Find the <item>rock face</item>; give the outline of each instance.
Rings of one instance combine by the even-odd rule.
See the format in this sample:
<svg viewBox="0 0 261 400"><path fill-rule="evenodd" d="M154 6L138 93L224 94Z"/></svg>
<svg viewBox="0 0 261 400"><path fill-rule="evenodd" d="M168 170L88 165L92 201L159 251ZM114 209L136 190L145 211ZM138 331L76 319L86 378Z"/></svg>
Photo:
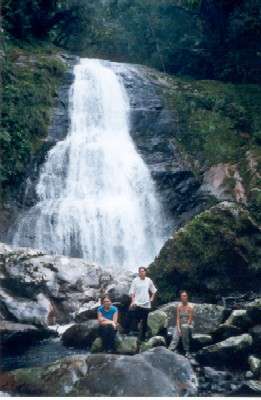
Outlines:
<svg viewBox="0 0 261 400"><path fill-rule="evenodd" d="M52 323L64 324L72 321L74 315L80 309L81 305L89 301L98 301L101 291L105 289L109 281L104 286L103 279L103 271L98 266L89 264L82 260L59 256L54 256L46 255L36 250L21 248L16 248L8 245L0 244L0 294L1 314L3 319L7 319L11 321L45 326ZM112 277L108 278L112 281Z"/></svg>
<svg viewBox="0 0 261 400"><path fill-rule="evenodd" d="M116 353L128 355L132 355L137 353L138 351L138 341L137 337L133 336L129 336L117 334L115 342L116 348ZM97 353L103 351L101 338L97 337L99 338L96 338L91 347L91 352L93 353Z"/></svg>
<svg viewBox="0 0 261 400"><path fill-rule="evenodd" d="M99 326L97 320L90 320L90 321L73 325L66 330L63 334L61 339L64 345L66 346L80 348L87 348L91 346L93 342L98 336L98 328Z"/></svg>
<svg viewBox="0 0 261 400"><path fill-rule="evenodd" d="M260 228L253 220L247 210L242 208L235 203L223 202L198 215L175 233L173 237L166 242L155 261L150 265L150 272L155 281L158 281L160 300L164 302L177 297L177 293L180 287L184 287L193 295L202 297L210 302L215 302L223 296L230 295L234 292L244 292L252 290L258 293L260 289L261 270L260 257Z"/></svg>
<svg viewBox="0 0 261 400"><path fill-rule="evenodd" d="M157 72L141 66L134 67L130 65L127 73L119 69L119 73L124 77L123 82L129 95L130 105L130 122L131 134L136 146L149 168L154 179L165 210L167 215L171 216L171 222L170 227L177 226L190 218L205 207L206 198L208 198L205 192L200 189L200 181L196 176L191 165L184 154L180 151L178 144L175 139L175 131L179 129L177 121L176 109L170 107L167 101L165 91L171 92L171 85L160 76ZM115 68L117 73L117 65Z"/></svg>
<svg viewBox="0 0 261 400"><path fill-rule="evenodd" d="M195 333L199 333L206 334L215 330L222 321L224 312L224 307L212 304L197 304L193 304L194 312L194 329ZM165 305L161 306L159 310L165 312L168 318L167 326L172 327L176 325L176 310L179 302L172 302Z"/></svg>
<svg viewBox="0 0 261 400"><path fill-rule="evenodd" d="M195 395L197 391L197 379L187 359L164 348L159 347L135 356L123 356L99 354L95 355L77 356L68 357L43 368L25 369L16 370L2 375L0 381L0 390L21 395L62 396L166 396Z"/></svg>
<svg viewBox="0 0 261 400"><path fill-rule="evenodd" d="M15 323L8 321L0 321L0 354L13 353L18 353L23 351L27 347L36 342L40 340L51 336L55 336L55 333L47 329L39 329L32 325Z"/></svg>
<svg viewBox="0 0 261 400"><path fill-rule="evenodd" d="M201 362L211 365L228 365L231 367L236 366L243 366L246 362L248 356L252 346L253 341L252 337L248 334L244 334L235 337L231 337L223 341L210 346L204 347L201 351L197 353L197 359Z"/></svg>

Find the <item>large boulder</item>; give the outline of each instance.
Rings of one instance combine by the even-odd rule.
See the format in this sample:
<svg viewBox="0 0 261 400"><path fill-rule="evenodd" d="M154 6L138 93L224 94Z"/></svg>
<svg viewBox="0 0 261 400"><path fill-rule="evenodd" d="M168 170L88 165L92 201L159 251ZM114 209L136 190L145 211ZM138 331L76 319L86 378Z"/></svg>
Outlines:
<svg viewBox="0 0 261 400"><path fill-rule="evenodd" d="M224 312L224 307L218 305L212 304L206 304L190 303L193 305L194 313L194 332L197 333L207 334L211 332L217 328L222 321ZM164 305L159 308L159 311L162 311L167 314L168 319L167 326L172 327L176 325L176 312L179 302L172 302Z"/></svg>
<svg viewBox="0 0 261 400"><path fill-rule="evenodd" d="M57 335L53 331L46 329L42 328L38 328L32 325L16 323L8 321L0 321L0 354L9 353L18 353L22 352L29 346L38 341L48 337Z"/></svg>
<svg viewBox="0 0 261 400"><path fill-rule="evenodd" d="M259 325L256 325L249 330L249 332L251 335L253 339L253 349L255 352L257 354L261 356L261 324L257 324Z"/></svg>
<svg viewBox="0 0 261 400"><path fill-rule="evenodd" d="M234 310L228 318L224 323L226 325L233 326L237 327L242 330L246 330L250 327L252 322L248 315L246 310Z"/></svg>
<svg viewBox="0 0 261 400"><path fill-rule="evenodd" d="M64 345L69 347L82 348L87 348L91 346L94 340L98 337L99 331L99 325L97 320L89 320L89 321L82 323L75 324L69 327L63 334L61 339Z"/></svg>
<svg viewBox="0 0 261 400"><path fill-rule="evenodd" d="M161 310L156 310L154 311L149 313L147 322L151 336L155 336L159 334L160 332L166 328L167 328L168 320L168 318L167 313Z"/></svg>
<svg viewBox="0 0 261 400"><path fill-rule="evenodd" d="M2 314L5 319L23 323L42 325L44 326L48 324L52 313L52 323L64 324L70 322L75 314L82 306L90 301L97 301L99 297L101 289L105 290L112 279L109 273L106 277L105 283L103 277L104 273L100 267L88 263L84 260L62 256L50 255L46 255L37 250L26 248L21 248L0 244L0 299Z"/></svg>
<svg viewBox="0 0 261 400"><path fill-rule="evenodd" d="M248 363L251 371L256 378L261 378L261 359L256 357L252 355L248 357Z"/></svg>
<svg viewBox="0 0 261 400"><path fill-rule="evenodd" d="M253 341L252 337L248 334L243 334L236 337L232 337L225 340L209 346L205 347L198 352L196 356L197 360L208 365L224 365L229 367L242 366L246 363L247 357L251 349Z"/></svg>
<svg viewBox="0 0 261 400"><path fill-rule="evenodd" d="M260 255L260 228L254 221L248 211L237 204L225 201L216 205L201 213L175 232L172 238L167 241L154 261L149 268L151 276L157 284L159 289L159 298L161 302L166 302L176 298L180 288L186 288L192 297L205 299L209 302L215 302L225 296L229 295L233 292L244 292L251 290L258 292L260 288L261 270Z"/></svg>
<svg viewBox="0 0 261 400"><path fill-rule="evenodd" d="M253 301L248 303L247 303L246 307L247 311L247 315L251 320L253 323L254 324L260 324L261 322L261 298L258 298Z"/></svg>
<svg viewBox="0 0 261 400"><path fill-rule="evenodd" d="M218 341L222 341L232 336L237 336L244 332L242 330L242 329L236 326L232 325L224 324L220 324L212 333L213 340L216 342Z"/></svg>
<svg viewBox="0 0 261 400"><path fill-rule="evenodd" d="M248 381L244 381L240 386L240 387L230 393L229 394L229 395L236 396L243 396L256 397L260 397L261 395L261 381L259 380L246 380Z"/></svg>
<svg viewBox="0 0 261 400"><path fill-rule="evenodd" d="M170 396L197 395L197 380L188 360L184 357L161 347L157 347L149 351L133 356L98 354L78 355L65 358L42 368L32 368L15 370L1 375L0 380L0 389L16 395L55 396L148 396Z"/></svg>

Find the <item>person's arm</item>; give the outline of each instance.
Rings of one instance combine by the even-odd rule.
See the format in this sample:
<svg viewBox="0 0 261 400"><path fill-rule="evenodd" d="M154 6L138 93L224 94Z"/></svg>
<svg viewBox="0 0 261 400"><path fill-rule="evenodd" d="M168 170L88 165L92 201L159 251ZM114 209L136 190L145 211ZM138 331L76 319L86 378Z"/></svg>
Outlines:
<svg viewBox="0 0 261 400"><path fill-rule="evenodd" d="M189 308L189 315L188 324L191 325L193 321L193 308L191 305Z"/></svg>
<svg viewBox="0 0 261 400"><path fill-rule="evenodd" d="M129 292L130 298L131 296L131 301L130 308L132 308L135 303L135 281L133 281L130 288Z"/></svg>
<svg viewBox="0 0 261 400"><path fill-rule="evenodd" d="M98 312L97 317L98 321L100 325L106 325L111 324L114 322L111 320L107 319L103 316L101 312Z"/></svg>
<svg viewBox="0 0 261 400"><path fill-rule="evenodd" d="M151 294L150 298L151 304L154 301L156 293L157 293L157 290L153 282L152 281L151 279L150 281L149 290Z"/></svg>
<svg viewBox="0 0 261 400"><path fill-rule="evenodd" d="M180 311L179 306L177 306L177 310L176 321L177 330L179 334L181 334L180 323Z"/></svg>
<svg viewBox="0 0 261 400"><path fill-rule="evenodd" d="M114 327L116 330L118 323L118 311L116 311L113 315L113 319Z"/></svg>

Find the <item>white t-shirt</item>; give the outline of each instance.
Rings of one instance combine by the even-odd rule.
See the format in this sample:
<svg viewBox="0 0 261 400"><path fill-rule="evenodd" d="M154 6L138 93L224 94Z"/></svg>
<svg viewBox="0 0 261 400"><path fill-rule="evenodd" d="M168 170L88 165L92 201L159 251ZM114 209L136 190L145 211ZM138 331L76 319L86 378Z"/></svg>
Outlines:
<svg viewBox="0 0 261 400"><path fill-rule="evenodd" d="M145 279L141 279L138 275L133 281L131 285L129 293L132 297L133 294L135 297L134 301L136 305L145 308L151 308L150 295L149 291L153 294L157 292L157 290L152 281L149 277L145 277Z"/></svg>

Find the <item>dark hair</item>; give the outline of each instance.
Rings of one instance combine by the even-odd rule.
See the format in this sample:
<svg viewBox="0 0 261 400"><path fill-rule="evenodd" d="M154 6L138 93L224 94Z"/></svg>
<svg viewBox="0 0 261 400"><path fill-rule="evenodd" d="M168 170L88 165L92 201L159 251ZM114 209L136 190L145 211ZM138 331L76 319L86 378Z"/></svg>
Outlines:
<svg viewBox="0 0 261 400"><path fill-rule="evenodd" d="M142 268L147 274L147 269L145 267L141 266L138 268L139 273Z"/></svg>
<svg viewBox="0 0 261 400"><path fill-rule="evenodd" d="M101 302L103 303L105 299L107 299L111 302L112 301L109 295L104 295L103 297L102 295Z"/></svg>
<svg viewBox="0 0 261 400"><path fill-rule="evenodd" d="M179 293L180 297L182 294L186 294L188 297L188 292L185 290L180 290Z"/></svg>

